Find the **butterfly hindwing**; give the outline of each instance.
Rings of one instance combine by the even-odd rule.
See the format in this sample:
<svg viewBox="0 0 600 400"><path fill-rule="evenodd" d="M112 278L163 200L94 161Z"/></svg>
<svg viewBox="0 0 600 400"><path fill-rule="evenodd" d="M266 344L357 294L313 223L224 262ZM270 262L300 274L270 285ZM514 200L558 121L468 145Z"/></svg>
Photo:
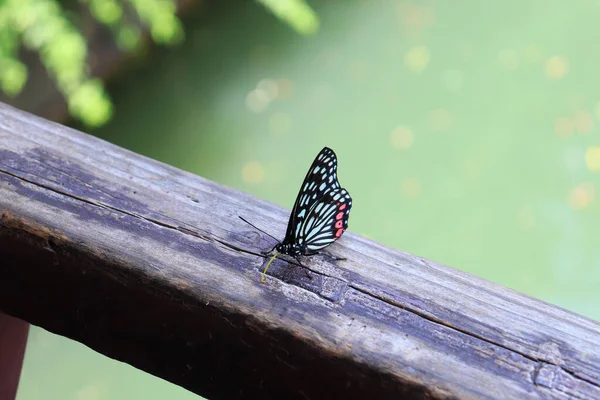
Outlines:
<svg viewBox="0 0 600 400"><path fill-rule="evenodd" d="M326 193L314 203L308 213L308 215L301 225L299 230L299 234L296 239L299 245L304 245L308 252L315 252L327 246L337 240L348 227L348 223L349 213L352 206L352 200L348 192L344 189L338 187Z"/></svg>
<svg viewBox="0 0 600 400"><path fill-rule="evenodd" d="M337 157L333 150L325 146L316 157L307 173L299 192L290 216L284 242L289 243L296 243L300 234L300 230L308 216L310 210L325 194L340 187L337 177Z"/></svg>

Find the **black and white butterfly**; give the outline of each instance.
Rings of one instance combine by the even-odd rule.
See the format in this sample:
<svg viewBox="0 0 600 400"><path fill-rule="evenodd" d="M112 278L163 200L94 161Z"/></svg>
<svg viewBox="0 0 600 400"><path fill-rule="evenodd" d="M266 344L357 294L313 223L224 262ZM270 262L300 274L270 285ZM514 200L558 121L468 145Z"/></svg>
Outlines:
<svg viewBox="0 0 600 400"><path fill-rule="evenodd" d="M322 249L337 240L347 228L349 213L352 206L352 200L346 189L341 188L337 178L337 157L333 150L325 146L319 153L308 171L300 190L291 213L284 240L273 248L280 253L292 256L309 255Z"/></svg>
<svg viewBox="0 0 600 400"><path fill-rule="evenodd" d="M348 226L349 213L352 206L352 200L347 190L341 187L337 178L337 158L335 152L326 146L319 152L307 173L299 192L292 210L284 239L269 252L276 251L263 272L263 277L271 263L278 254L283 254L295 257L312 255L339 239Z"/></svg>

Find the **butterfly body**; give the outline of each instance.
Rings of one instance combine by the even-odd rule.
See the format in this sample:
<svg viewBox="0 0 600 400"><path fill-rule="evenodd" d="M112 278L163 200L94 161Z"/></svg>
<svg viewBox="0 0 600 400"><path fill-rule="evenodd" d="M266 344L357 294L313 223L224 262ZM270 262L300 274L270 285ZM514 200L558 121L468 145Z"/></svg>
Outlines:
<svg viewBox="0 0 600 400"><path fill-rule="evenodd" d="M282 243L277 244L274 249L281 254L290 255L288 256L297 257L302 255L306 255L307 251L305 246L300 245L291 243Z"/></svg>

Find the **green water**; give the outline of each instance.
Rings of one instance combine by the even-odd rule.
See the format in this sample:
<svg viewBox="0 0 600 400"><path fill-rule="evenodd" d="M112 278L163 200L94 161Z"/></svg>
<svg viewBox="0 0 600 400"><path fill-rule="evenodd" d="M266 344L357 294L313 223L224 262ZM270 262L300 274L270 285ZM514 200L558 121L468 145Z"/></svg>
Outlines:
<svg viewBox="0 0 600 400"><path fill-rule="evenodd" d="M254 3L240 4L238 11L203 12L187 25L187 42L176 51L152 51L144 67L128 73L111 87L117 115L112 123L95 134L121 146L290 208L308 166L324 144L338 153L340 182L351 192L354 204L348 229L388 245L455 267L590 317L600 320L600 250L600 129L600 55L598 48L600 3L592 1L439 1L423 2L321 2L314 4L321 18L321 30L316 37L299 37ZM33 328L18 399L129 399L198 398L182 389L100 355L79 344Z"/></svg>

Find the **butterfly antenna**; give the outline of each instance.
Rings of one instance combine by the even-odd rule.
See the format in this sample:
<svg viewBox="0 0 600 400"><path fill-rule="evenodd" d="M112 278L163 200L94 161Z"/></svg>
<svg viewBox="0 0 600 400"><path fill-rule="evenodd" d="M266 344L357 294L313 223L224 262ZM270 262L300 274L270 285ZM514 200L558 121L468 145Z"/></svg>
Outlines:
<svg viewBox="0 0 600 400"><path fill-rule="evenodd" d="M261 278L261 282L263 282L264 283L266 279L266 273L269 267L274 260L279 254L276 250L274 254L267 264L262 274Z"/></svg>
<svg viewBox="0 0 600 400"><path fill-rule="evenodd" d="M261 229L256 226L245 219L243 217L239 216L239 218L257 230L263 233L272 238L278 242L279 242L279 240L273 236Z"/></svg>

